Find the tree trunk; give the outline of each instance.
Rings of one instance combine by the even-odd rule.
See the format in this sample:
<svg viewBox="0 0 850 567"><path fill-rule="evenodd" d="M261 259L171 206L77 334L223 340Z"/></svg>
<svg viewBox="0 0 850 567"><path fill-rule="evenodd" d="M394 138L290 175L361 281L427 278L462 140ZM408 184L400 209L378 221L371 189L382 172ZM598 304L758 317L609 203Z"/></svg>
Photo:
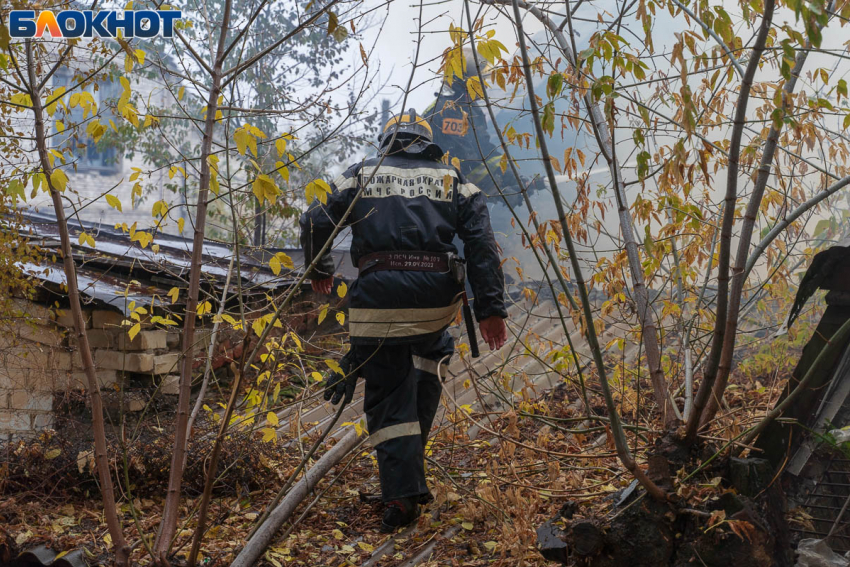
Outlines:
<svg viewBox="0 0 850 567"><path fill-rule="evenodd" d="M194 334L198 303L207 211L207 199L210 183L210 165L207 159L211 154L216 116L221 85L223 61L221 56L223 52L230 19L232 0L226 0L218 47L212 75L212 84L208 98L204 132L200 155L200 174L188 293L182 339L184 347L180 378L178 406L175 427L174 449L162 519L154 549L158 560L163 565L167 564L167 556L177 527L184 460L187 439L193 363L194 359Z"/></svg>
<svg viewBox="0 0 850 567"><path fill-rule="evenodd" d="M34 63L32 57L32 40L27 40L26 50L29 85L29 92L33 105L37 151L55 212L60 241L61 251L76 339L86 379L92 410L92 424L95 448L95 457L103 501L104 514L109 534L112 539L115 558L115 564L122 567L128 565L131 549L124 538L122 526L118 516L109 464L102 400L86 329L67 223L60 192L54 185L51 178L53 171L49 161L43 114L43 107L36 81Z"/></svg>
<svg viewBox="0 0 850 567"><path fill-rule="evenodd" d="M731 254L731 242L737 198L737 188L739 173L739 162L741 143L750 93L755 73L758 69L770 29L776 0L766 0L761 24L741 85L738 99L736 103L730 147L728 155L727 184L720 238L720 249L718 259L718 284L715 327L712 339L711 348L703 378L693 403L693 407L686 428L686 438L692 442L696 437L700 421L717 377L729 313L729 269Z"/></svg>

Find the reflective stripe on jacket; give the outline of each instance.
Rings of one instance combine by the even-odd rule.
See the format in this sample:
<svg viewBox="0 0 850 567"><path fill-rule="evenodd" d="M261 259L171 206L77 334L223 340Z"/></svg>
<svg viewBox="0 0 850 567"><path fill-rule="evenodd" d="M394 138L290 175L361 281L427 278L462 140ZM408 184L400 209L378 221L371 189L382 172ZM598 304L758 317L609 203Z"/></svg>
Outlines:
<svg viewBox="0 0 850 567"><path fill-rule="evenodd" d="M414 152L398 140L382 162L379 157L368 159L349 168L333 182L326 204L316 203L300 218L302 245L305 251L305 263L309 264L340 221L358 193L363 192L344 224L352 229L351 255L355 266L366 253L393 251L458 252L452 242L456 234L464 244L468 278L474 294L474 311L479 320L495 315L505 317L504 279L483 193L456 169L433 158L434 152ZM349 319L352 342L364 344L384 341L390 343L414 342L443 331L457 315L462 288L449 273L386 270L370 272L357 279L351 286ZM327 254L317 264L312 277L330 277L334 267Z"/></svg>

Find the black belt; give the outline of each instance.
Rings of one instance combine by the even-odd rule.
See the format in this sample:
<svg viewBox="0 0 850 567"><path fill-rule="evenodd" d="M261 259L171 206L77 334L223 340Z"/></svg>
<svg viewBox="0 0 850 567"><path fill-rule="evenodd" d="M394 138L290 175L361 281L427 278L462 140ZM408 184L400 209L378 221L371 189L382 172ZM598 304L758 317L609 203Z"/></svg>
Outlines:
<svg viewBox="0 0 850 567"><path fill-rule="evenodd" d="M452 261L447 253L436 253L421 251L394 251L392 252L379 252L371 253L361 257L358 263L359 276L376 271L393 270L449 273L452 268Z"/></svg>

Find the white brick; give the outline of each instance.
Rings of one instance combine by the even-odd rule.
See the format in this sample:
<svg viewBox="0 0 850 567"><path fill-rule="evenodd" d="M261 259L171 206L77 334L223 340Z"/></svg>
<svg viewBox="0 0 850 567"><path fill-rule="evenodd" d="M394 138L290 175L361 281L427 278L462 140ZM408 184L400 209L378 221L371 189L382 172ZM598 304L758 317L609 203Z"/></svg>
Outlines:
<svg viewBox="0 0 850 567"><path fill-rule="evenodd" d="M11 307L13 316L17 318L22 318L28 320L36 321L40 324L48 324L55 319L55 314L49 306L22 299L13 299Z"/></svg>
<svg viewBox="0 0 850 567"><path fill-rule="evenodd" d="M167 338L166 340L167 344L167 348L171 349L175 349L179 347L181 343L182 332L175 329L169 329L167 332Z"/></svg>
<svg viewBox="0 0 850 567"><path fill-rule="evenodd" d="M110 349L115 347L116 343L117 331L102 329L90 329L85 332L91 349ZM72 336L69 344L76 349L77 344L77 340L76 336Z"/></svg>
<svg viewBox="0 0 850 567"><path fill-rule="evenodd" d="M127 332L122 332L118 337L117 345L119 350L134 351L141 351L163 349L167 349L167 331L163 330L143 330L138 333L131 342Z"/></svg>
<svg viewBox="0 0 850 567"><path fill-rule="evenodd" d="M10 411L6 410L7 411L0 411L0 431L10 432L31 431L31 424L30 417L27 413Z"/></svg>
<svg viewBox="0 0 850 567"><path fill-rule="evenodd" d="M54 420L54 416L49 413L39 413L31 416L31 428L36 431L51 428L53 427Z"/></svg>
<svg viewBox="0 0 850 567"><path fill-rule="evenodd" d="M161 355L156 355L154 363L154 374L170 374L179 371L178 363L180 359L180 353L168 353Z"/></svg>
<svg viewBox="0 0 850 567"><path fill-rule="evenodd" d="M71 352L63 350L57 350L53 352L53 368L63 371L68 371L73 369L79 362L79 357L76 352Z"/></svg>
<svg viewBox="0 0 850 567"><path fill-rule="evenodd" d="M74 326L72 311L70 307L57 311L56 321L58 325L68 328L73 328ZM86 329L92 329L92 309L88 308L83 308L83 315L86 325L85 324Z"/></svg>
<svg viewBox="0 0 850 567"><path fill-rule="evenodd" d="M39 343L51 346L59 346L63 344L65 333L60 331L54 326L37 325L30 322L21 321L17 326L16 333L17 337L23 341L27 341Z"/></svg>
<svg viewBox="0 0 850 567"><path fill-rule="evenodd" d="M174 374L172 375L168 375L163 378L162 383L159 390L160 393L168 395L179 395L180 375Z"/></svg>
<svg viewBox="0 0 850 567"><path fill-rule="evenodd" d="M119 373L114 370L96 370L96 378L100 388L111 388L119 382ZM70 373L68 388L75 390L87 390L88 381L84 371Z"/></svg>
<svg viewBox="0 0 850 567"><path fill-rule="evenodd" d="M92 317L92 326L97 329L116 329L120 327L125 318L121 312L109 310L94 310Z"/></svg>
<svg viewBox="0 0 850 567"><path fill-rule="evenodd" d="M9 397L10 409L17 410L42 411L48 412L53 410L53 394L49 392L37 392L20 390L18 391L13 391Z"/></svg>
<svg viewBox="0 0 850 567"><path fill-rule="evenodd" d="M148 373L154 370L154 355L147 353L128 353L119 351L107 350L97 350L95 353L95 364L96 368L101 369L118 370L127 372Z"/></svg>
<svg viewBox="0 0 850 567"><path fill-rule="evenodd" d="M0 374L5 373L11 375L24 370L39 370L46 371L51 368L51 349L43 345L31 344L27 344L12 348L0 349Z"/></svg>

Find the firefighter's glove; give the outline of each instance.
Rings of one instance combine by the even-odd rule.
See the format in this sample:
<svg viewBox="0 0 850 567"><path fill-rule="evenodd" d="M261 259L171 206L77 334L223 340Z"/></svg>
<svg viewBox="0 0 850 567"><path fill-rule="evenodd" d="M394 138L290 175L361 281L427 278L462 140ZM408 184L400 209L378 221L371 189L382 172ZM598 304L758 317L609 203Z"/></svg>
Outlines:
<svg viewBox="0 0 850 567"><path fill-rule="evenodd" d="M327 380L324 393L324 399L336 406L342 399L346 405L352 400L358 376L358 366L353 360L350 352L341 359L339 364L342 374L333 371Z"/></svg>

